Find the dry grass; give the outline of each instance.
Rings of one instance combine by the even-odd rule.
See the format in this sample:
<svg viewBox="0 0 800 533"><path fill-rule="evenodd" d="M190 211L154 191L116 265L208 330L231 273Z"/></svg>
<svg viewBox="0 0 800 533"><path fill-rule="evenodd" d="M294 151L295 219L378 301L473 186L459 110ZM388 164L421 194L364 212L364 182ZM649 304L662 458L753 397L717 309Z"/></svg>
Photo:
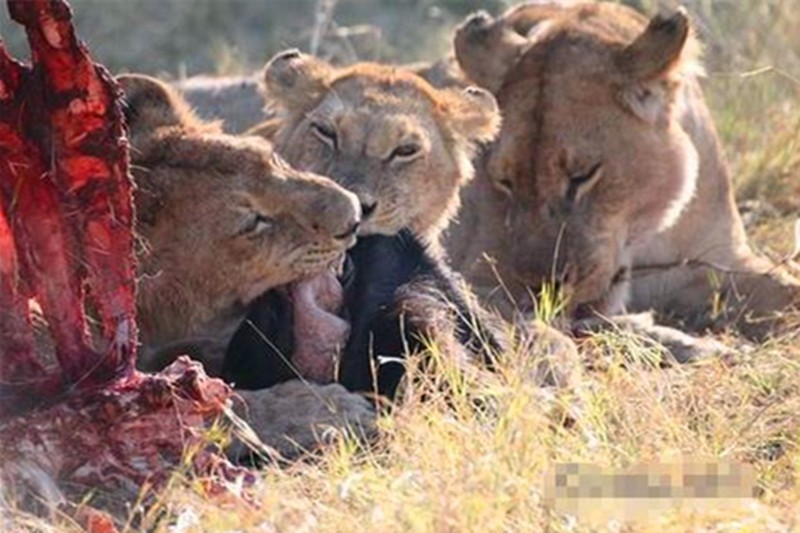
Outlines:
<svg viewBox="0 0 800 533"><path fill-rule="evenodd" d="M641 521L607 520L596 527L602 531L800 531L800 328L755 347L732 335L723 340L740 349L734 360L712 360L690 366L662 369L652 364L636 339L608 334L585 342L585 350L601 354L574 389L549 392L535 387L525 378L530 362L521 354L511 355L496 375L463 378L445 364L436 384L424 381L408 391L405 403L381 419L382 439L369 450L345 440L317 459L284 467L268 466L255 496L258 506L206 498L195 484L176 477L174 485L159 495L158 511L150 511L143 525L158 531L259 531L332 532L593 531L591 527L545 505L543 489L549 467L557 463L589 463L618 467L658 461L675 462L686 456L742 461L755 467L758 497L723 509L716 500L705 500L700 507L652 513ZM707 93L735 175L740 199L751 201L748 225L757 246L780 258L792 250L792 224L800 211L799 140L800 15L792 1L717 2L700 0L689 2L705 25L704 34L710 42ZM43 522L18 516L15 522L21 530L42 530ZM69 522L57 519L53 530L70 530ZM446 398L440 393L442 380L452 393ZM639 504L655 510L654 501Z"/></svg>
<svg viewBox="0 0 800 533"><path fill-rule="evenodd" d="M523 377L529 374L530 359L520 354L510 356L497 375L466 379L444 362L436 379L422 378L395 412L381 418L382 440L370 450L345 440L319 458L287 467L267 467L263 473L263 484L256 491L257 508L237 501L208 499L198 484L178 481L159 496L159 504L139 527L162 531L456 532L473 531L592 531L572 517L552 512L543 500L548 469L557 463L585 463L621 467L640 463L677 462L687 457L742 461L756 467L758 499L740 501L721 510L719 500L700 501L698 507L642 515L637 521L605 520L599 529L617 531L793 531L800 526L800 493L797 482L800 465L800 379L800 350L796 336L788 336L746 351L733 361L710 360L693 366L662 369L647 362L634 339L613 336L586 342L603 345L603 355L575 390L547 391L533 386ZM638 510L675 502L640 501ZM451 392L446 399L440 392L444 383Z"/></svg>

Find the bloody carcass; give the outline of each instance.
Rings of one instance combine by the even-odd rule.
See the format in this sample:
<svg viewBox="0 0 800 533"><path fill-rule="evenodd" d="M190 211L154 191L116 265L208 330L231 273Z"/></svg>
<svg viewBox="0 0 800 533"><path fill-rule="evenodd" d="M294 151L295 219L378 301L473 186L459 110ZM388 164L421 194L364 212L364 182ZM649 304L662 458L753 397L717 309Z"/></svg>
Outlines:
<svg viewBox="0 0 800 533"><path fill-rule="evenodd" d="M128 170L128 150L121 109L121 92L105 68L93 63L86 47L76 37L66 0L8 0L11 17L25 28L31 48L31 65L14 61L0 41L0 463L5 484L26 480L42 491L50 481L133 488L163 478L192 444L201 443L201 430L224 410L231 392L223 382L206 377L201 366L183 357L159 375L144 375L135 370L136 339L132 185ZM212 481L250 478L201 445L194 463Z"/></svg>

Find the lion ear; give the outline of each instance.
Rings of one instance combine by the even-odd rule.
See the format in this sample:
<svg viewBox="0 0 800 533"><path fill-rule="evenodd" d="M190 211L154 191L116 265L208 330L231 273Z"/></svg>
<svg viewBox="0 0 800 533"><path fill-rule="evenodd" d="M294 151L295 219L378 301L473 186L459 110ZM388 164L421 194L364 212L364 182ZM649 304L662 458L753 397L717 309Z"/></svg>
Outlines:
<svg viewBox="0 0 800 533"><path fill-rule="evenodd" d="M471 86L462 90L450 89L445 91L445 103L444 107L447 115L446 119L453 134L472 142L489 142L495 138L499 130L501 119L498 105L493 95L488 90Z"/></svg>
<svg viewBox="0 0 800 533"><path fill-rule="evenodd" d="M529 41L502 20L497 20L483 10L471 15L456 30L453 41L456 58L461 68L471 81L493 92L498 91L505 76L530 45Z"/></svg>
<svg viewBox="0 0 800 533"><path fill-rule="evenodd" d="M324 61L309 55L302 53L296 49L291 49L276 54L266 65L264 71L264 78L268 97L280 106L292 113L308 111L322 98L328 88L334 68Z"/></svg>
<svg viewBox="0 0 800 533"><path fill-rule="evenodd" d="M194 115L188 105L176 91L164 82L149 76L136 74L118 75L117 80L123 88L125 99L125 109L124 113L131 142L136 147L137 140L150 135L158 129L163 127L188 126L196 124L198 120Z"/></svg>
<svg viewBox="0 0 800 533"><path fill-rule="evenodd" d="M691 34L690 23L685 10L681 8L669 16L658 15L651 19L646 29L633 42L618 53L615 62L625 78L621 99L624 106L645 121L655 123L666 118L669 114L675 91L679 85L682 75L697 67L697 45Z"/></svg>

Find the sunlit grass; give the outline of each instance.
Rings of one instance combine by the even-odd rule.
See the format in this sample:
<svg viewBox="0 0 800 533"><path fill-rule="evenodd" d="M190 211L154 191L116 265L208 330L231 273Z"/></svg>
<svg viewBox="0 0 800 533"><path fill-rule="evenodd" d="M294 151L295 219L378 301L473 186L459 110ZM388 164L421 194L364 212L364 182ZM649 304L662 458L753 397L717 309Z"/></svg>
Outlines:
<svg viewBox="0 0 800 533"><path fill-rule="evenodd" d="M648 352L635 339L607 334L588 340L586 350L602 349L604 364L585 373L584 380L571 389L547 390L531 385L524 370L531 363L520 354L508 357L499 373L466 377L438 353L433 353L437 373L414 374L400 406L380 419L381 440L370 448L345 439L314 459L289 466L269 466L262 473L263 484L255 490L256 507L220 503L207 497L190 483L178 484L160 496L161 521L150 525L162 532L180 522L186 531L429 531L590 531L569 517L554 514L542 501L546 471L555 463L576 462L623 467L644 462L675 462L686 456L740 460L756 465L760 498L719 514L712 500L700 510L684 513L676 511L652 518L629 531L679 531L721 523L740 524L732 530L764 531L771 524L793 524L800 501L797 478L800 461L800 379L800 353L793 338L770 341L731 364L716 360L690 366L661 369L642 353Z"/></svg>

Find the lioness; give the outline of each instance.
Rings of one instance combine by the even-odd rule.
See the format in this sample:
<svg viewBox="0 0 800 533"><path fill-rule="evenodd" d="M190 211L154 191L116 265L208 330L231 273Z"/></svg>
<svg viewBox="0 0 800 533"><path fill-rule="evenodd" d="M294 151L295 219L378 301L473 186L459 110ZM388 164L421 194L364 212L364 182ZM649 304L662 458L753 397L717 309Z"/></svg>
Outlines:
<svg viewBox="0 0 800 533"><path fill-rule="evenodd" d="M279 116L267 135L273 135L277 151L298 168L324 174L358 195L363 213L362 234L394 234L406 226L432 244L438 242L438 237L458 208L458 190L473 174L471 156L476 143L493 139L499 125L499 116L495 100L487 91L473 87L437 89L413 72L399 67L362 63L343 68L336 68L317 58L291 50L276 54L267 64L264 74L268 99L278 108Z"/></svg>
<svg viewBox="0 0 800 533"><path fill-rule="evenodd" d="M612 3L584 3L571 6L537 4L518 7L497 20L483 13L471 17L456 31L455 54L468 77L495 92L504 117L501 133L485 159L485 170L464 194L470 215L450 235L446 245L457 267L487 295L502 278L504 290L491 295L503 306L530 302L530 295L549 280L567 289L570 311L578 316L654 308L702 326L717 295L716 305L747 334L763 335L766 324L756 318L772 317L800 300L800 283L751 251L735 204L729 174L697 79L700 72L698 46L684 11L648 20L631 9ZM496 260L490 263L483 259L485 253Z"/></svg>
<svg viewBox="0 0 800 533"><path fill-rule="evenodd" d="M262 293L277 286L309 284L326 273L354 243L361 216L357 198L326 178L296 171L276 156L268 142L255 138L240 138L220 133L217 126L199 121L176 92L156 79L136 74L118 78L125 92L133 175L135 181L136 229L140 239L137 303L141 337L140 365L150 369L183 352L201 357L211 373L218 373L227 344L246 313L249 304ZM367 419L368 406L363 399L349 394L339 385L320 387L293 381L276 390L241 392L260 436L284 450L287 444L276 431L293 427L291 438L306 446L313 441L311 418L321 416L323 421ZM325 324L320 324L315 334L325 334ZM294 402L278 402L280 398L292 398ZM323 407L310 409L315 402ZM330 411L325 402L336 406Z"/></svg>

